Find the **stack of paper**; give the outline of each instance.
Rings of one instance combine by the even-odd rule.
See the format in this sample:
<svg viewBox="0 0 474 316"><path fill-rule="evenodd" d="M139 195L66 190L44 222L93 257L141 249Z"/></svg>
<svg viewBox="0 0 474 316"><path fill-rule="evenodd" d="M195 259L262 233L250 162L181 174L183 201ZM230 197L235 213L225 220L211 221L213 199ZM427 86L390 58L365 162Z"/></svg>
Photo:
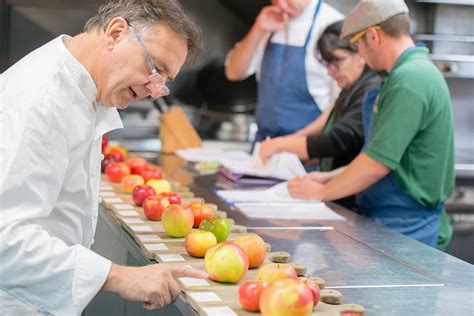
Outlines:
<svg viewBox="0 0 474 316"><path fill-rule="evenodd" d="M236 203L235 205L247 218L273 219L296 220L324 220L345 221L345 218L336 213L323 203L306 203L302 204L292 203L278 203L272 202L270 203Z"/></svg>
<svg viewBox="0 0 474 316"><path fill-rule="evenodd" d="M272 202L287 203L297 203L301 204L308 203L320 203L320 200L305 200L293 198L290 195L287 188L287 182L282 182L268 189L260 190L217 190L216 193L222 199L231 204L242 202L255 202L268 203Z"/></svg>

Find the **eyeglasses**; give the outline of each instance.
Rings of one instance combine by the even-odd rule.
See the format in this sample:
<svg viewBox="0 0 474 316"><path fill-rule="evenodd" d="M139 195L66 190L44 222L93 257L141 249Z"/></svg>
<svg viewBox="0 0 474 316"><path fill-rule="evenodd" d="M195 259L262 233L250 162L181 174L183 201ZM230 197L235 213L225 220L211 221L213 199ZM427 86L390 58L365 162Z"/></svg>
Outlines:
<svg viewBox="0 0 474 316"><path fill-rule="evenodd" d="M151 92L151 97L156 98L169 95L171 90L166 86L165 81L158 71L151 59L140 37L136 31L130 26L129 27L131 32L137 40L144 50L145 56L150 68L151 74L149 77L151 83L147 87Z"/></svg>
<svg viewBox="0 0 474 316"><path fill-rule="evenodd" d="M350 55L343 57L342 58L333 56L335 57L330 61L328 61L320 59L321 64L326 68L334 67L337 70L339 70L343 62L350 57L352 56Z"/></svg>
<svg viewBox="0 0 474 316"><path fill-rule="evenodd" d="M383 29L379 26L371 26L355 34L350 38L349 43L352 47L357 48L357 41L365 36L368 31L370 28L378 30L379 30Z"/></svg>

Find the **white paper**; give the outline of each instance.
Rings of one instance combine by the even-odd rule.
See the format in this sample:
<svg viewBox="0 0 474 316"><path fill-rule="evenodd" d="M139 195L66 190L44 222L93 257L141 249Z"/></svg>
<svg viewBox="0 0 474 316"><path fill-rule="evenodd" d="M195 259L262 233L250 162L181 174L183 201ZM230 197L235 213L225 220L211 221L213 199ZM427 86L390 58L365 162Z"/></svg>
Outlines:
<svg viewBox="0 0 474 316"><path fill-rule="evenodd" d="M103 197L108 197L117 196L117 194L115 192L111 191L102 191L98 194Z"/></svg>
<svg viewBox="0 0 474 316"><path fill-rule="evenodd" d="M161 238L160 237L156 235L146 234L136 234L136 237L142 242L160 242L161 240Z"/></svg>
<svg viewBox="0 0 474 316"><path fill-rule="evenodd" d="M153 231L151 227L150 226L138 225L129 225L130 229L131 229L135 232L151 232Z"/></svg>
<svg viewBox="0 0 474 316"><path fill-rule="evenodd" d="M109 203L121 203L123 202L122 199L118 198L105 198L104 196L103 200L104 202Z"/></svg>
<svg viewBox="0 0 474 316"><path fill-rule="evenodd" d="M114 207L118 210L134 210L135 207L133 205L129 204L115 204Z"/></svg>
<svg viewBox="0 0 474 316"><path fill-rule="evenodd" d="M253 158L249 155L246 159L232 160L225 157L220 160L221 164L229 171L234 173L267 178L276 178L284 180L289 180L298 176L302 176L307 173L298 157L292 153L281 153L273 155L268 162L263 165L259 163L256 151L255 150Z"/></svg>
<svg viewBox="0 0 474 316"><path fill-rule="evenodd" d="M144 244L144 247L149 251L160 251L169 250L169 249L165 244L161 243L159 244Z"/></svg>
<svg viewBox="0 0 474 316"><path fill-rule="evenodd" d="M158 259L159 257L160 262L172 262L185 261L184 257L183 257L179 254L162 254L157 256Z"/></svg>
<svg viewBox="0 0 474 316"><path fill-rule="evenodd" d="M237 316L237 314L228 306L221 306L217 307L207 307L203 308L204 313L208 316Z"/></svg>
<svg viewBox="0 0 474 316"><path fill-rule="evenodd" d="M242 150L227 150L219 148L193 147L189 148L177 150L176 154L183 159L187 161L193 162L208 161L219 161L224 157L231 160L247 159L250 155L246 152Z"/></svg>
<svg viewBox="0 0 474 316"><path fill-rule="evenodd" d="M209 283L204 279L193 278L187 277L186 277L179 278L184 285L189 287L202 286L209 286Z"/></svg>
<svg viewBox="0 0 474 316"><path fill-rule="evenodd" d="M194 299L194 301L199 302L219 302L223 300L214 292L188 292L187 295L188 295Z"/></svg>
<svg viewBox="0 0 474 316"><path fill-rule="evenodd" d="M122 221L127 224L144 224L144 221L142 219L138 218L122 218Z"/></svg>
<svg viewBox="0 0 474 316"><path fill-rule="evenodd" d="M299 220L318 220L345 221L345 218L336 213L323 203L307 203L301 204L291 203L278 203L273 202L269 203L236 203L235 205L246 217L251 218L276 219Z"/></svg>
<svg viewBox="0 0 474 316"><path fill-rule="evenodd" d="M292 198L287 188L288 182L282 182L270 188L263 190L217 190L216 193L220 197L230 203L245 202L260 202L264 203L268 202L291 203L296 203L300 204L305 203L310 203L321 202L318 200L304 200L300 199Z"/></svg>
<svg viewBox="0 0 474 316"><path fill-rule="evenodd" d="M123 217L135 217L139 216L139 213L135 211L130 210L126 210L124 211L118 211L118 214Z"/></svg>

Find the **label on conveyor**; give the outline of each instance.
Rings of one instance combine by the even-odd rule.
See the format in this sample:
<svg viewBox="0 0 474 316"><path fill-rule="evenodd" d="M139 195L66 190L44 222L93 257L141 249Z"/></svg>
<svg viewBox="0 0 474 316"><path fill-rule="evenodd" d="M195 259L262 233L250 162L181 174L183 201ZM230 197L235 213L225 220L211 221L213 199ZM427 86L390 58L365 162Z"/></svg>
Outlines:
<svg viewBox="0 0 474 316"><path fill-rule="evenodd" d="M134 210L134 206L130 204L114 204L114 207L118 210Z"/></svg>
<svg viewBox="0 0 474 316"><path fill-rule="evenodd" d="M187 287L205 286L209 286L209 284L206 280L202 279L185 277L179 278L179 280Z"/></svg>
<svg viewBox="0 0 474 316"><path fill-rule="evenodd" d="M160 242L161 240L161 238L160 237L156 235L140 234L136 234L136 236L140 241L144 243L149 242Z"/></svg>
<svg viewBox="0 0 474 316"><path fill-rule="evenodd" d="M138 218L122 218L122 221L127 224L142 224L145 222L142 219Z"/></svg>
<svg viewBox="0 0 474 316"><path fill-rule="evenodd" d="M118 195L115 192L111 191L102 191L101 193L100 191L100 196L105 197L113 197Z"/></svg>
<svg viewBox="0 0 474 316"><path fill-rule="evenodd" d="M113 189L111 186L107 185L101 185L99 188L100 191L112 191Z"/></svg>
<svg viewBox="0 0 474 316"><path fill-rule="evenodd" d="M109 198L111 197L107 198L105 196L102 200L106 203L121 203L123 202L122 199L118 198Z"/></svg>
<svg viewBox="0 0 474 316"><path fill-rule="evenodd" d="M222 315L231 316L237 316L237 314L228 306L224 306L222 307L207 307L203 308L205 315L210 316L224 316Z"/></svg>
<svg viewBox="0 0 474 316"><path fill-rule="evenodd" d="M185 261L185 259L179 254L161 254L163 255L158 255L158 259L159 258L161 262L170 262Z"/></svg>
<svg viewBox="0 0 474 316"><path fill-rule="evenodd" d="M150 226L138 225L129 225L130 229L131 229L135 232L151 232L153 231L151 227Z"/></svg>
<svg viewBox="0 0 474 316"><path fill-rule="evenodd" d="M169 250L169 249L165 244L159 243L161 244L145 244L144 247L149 251L160 251Z"/></svg>
<svg viewBox="0 0 474 316"><path fill-rule="evenodd" d="M118 214L123 217L135 217L139 216L139 213L135 211L129 210L125 210L127 211L118 211Z"/></svg>
<svg viewBox="0 0 474 316"><path fill-rule="evenodd" d="M214 292L188 292L187 295L188 295L197 302L219 302L223 300Z"/></svg>

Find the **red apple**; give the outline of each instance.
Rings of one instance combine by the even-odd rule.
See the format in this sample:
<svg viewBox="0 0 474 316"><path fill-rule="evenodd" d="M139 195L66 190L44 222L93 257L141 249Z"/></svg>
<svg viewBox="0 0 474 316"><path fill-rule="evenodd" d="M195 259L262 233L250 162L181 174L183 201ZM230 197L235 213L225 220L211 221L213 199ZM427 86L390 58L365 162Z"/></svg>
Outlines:
<svg viewBox="0 0 474 316"><path fill-rule="evenodd" d="M258 274L258 280L265 281L270 283L276 280L287 278L297 278L297 274L293 267L287 264L266 264L259 269Z"/></svg>
<svg viewBox="0 0 474 316"><path fill-rule="evenodd" d="M319 303L320 297L320 289L319 285L315 282L308 279L305 281L304 281L305 283L311 291L313 296L313 305L315 306Z"/></svg>
<svg viewBox="0 0 474 316"><path fill-rule="evenodd" d="M181 204L181 199L179 195L175 192L163 192L159 194L158 197L162 199L166 199L168 200L170 204Z"/></svg>
<svg viewBox="0 0 474 316"><path fill-rule="evenodd" d="M120 146L111 146L109 145L105 147L103 152L104 156L108 155L112 151L117 151L121 153L122 157L122 161L126 159L127 157L127 153L126 149Z"/></svg>
<svg viewBox="0 0 474 316"><path fill-rule="evenodd" d="M115 160L119 162L123 162L124 161L124 157L122 153L122 152L117 149L112 148L112 149L107 150L107 153L103 155L106 156L111 156L115 158Z"/></svg>
<svg viewBox="0 0 474 316"><path fill-rule="evenodd" d="M156 167L149 167L149 166L142 170L141 175L144 179L146 183L147 182L152 179L156 179L159 180L164 178L163 173L161 169Z"/></svg>
<svg viewBox="0 0 474 316"><path fill-rule="evenodd" d="M140 175L133 174L125 177L121 180L121 186L123 193L127 194L131 194L134 188L139 185L143 185L144 184L144 180L143 179Z"/></svg>
<svg viewBox="0 0 474 316"><path fill-rule="evenodd" d="M217 244L216 238L212 232L206 231L198 231L200 230L189 233L185 239L185 249L191 256L199 258L203 258L208 250L212 247Z"/></svg>
<svg viewBox="0 0 474 316"><path fill-rule="evenodd" d="M139 185L134 188L133 191L132 195L134 203L138 206L142 206L145 199L150 196L155 196L156 194L155 190L150 186L146 185Z"/></svg>
<svg viewBox="0 0 474 316"><path fill-rule="evenodd" d="M237 283L246 273L248 269L248 259L244 251L237 245L231 242L221 242L212 247L206 252L205 259L205 269L208 273L211 280L228 283Z"/></svg>
<svg viewBox="0 0 474 316"><path fill-rule="evenodd" d="M116 158L116 157L112 155L108 155L104 157L104 158L101 162L101 172L104 173L107 166L112 162L119 162Z"/></svg>
<svg viewBox="0 0 474 316"><path fill-rule="evenodd" d="M193 228L198 228L200 224L203 219L212 218L214 213L213 212L212 208L211 208L206 204L204 202L200 203L193 203L187 206L193 213L194 217L194 223Z"/></svg>
<svg viewBox="0 0 474 316"><path fill-rule="evenodd" d="M179 205L175 204L172 204L166 207L162 215L162 219L163 227L168 236L180 238L185 236L191 231L194 221L192 212L190 210L183 208Z"/></svg>
<svg viewBox="0 0 474 316"><path fill-rule="evenodd" d="M143 203L144 212L147 219L156 221L160 221L162 217L162 214L166 207L172 204L177 204L179 205L181 201L179 196L174 192L172 193L161 193L160 195L147 197Z"/></svg>
<svg viewBox="0 0 474 316"><path fill-rule="evenodd" d="M247 255L249 259L249 268L256 268L261 265L264 261L266 257L266 245L263 239L259 235L255 234L247 234L238 237L234 242L238 245L244 250Z"/></svg>
<svg viewBox="0 0 474 316"><path fill-rule="evenodd" d="M102 141L101 152L103 153L105 148L108 144L108 137L104 134L102 137Z"/></svg>
<svg viewBox="0 0 474 316"><path fill-rule="evenodd" d="M300 279L287 278L274 281L261 293L259 305L262 314L265 315L279 316L296 315L306 316L311 314L313 309L313 297L310 289Z"/></svg>
<svg viewBox="0 0 474 316"><path fill-rule="evenodd" d="M105 168L105 173L109 181L114 182L121 182L122 179L130 174L130 170L128 166L124 163L120 162L112 162Z"/></svg>
<svg viewBox="0 0 474 316"><path fill-rule="evenodd" d="M145 159L136 157L132 157L134 158L128 158L125 162L129 167L131 171L132 174L138 174L140 175L143 170L147 167L148 163Z"/></svg>
<svg viewBox="0 0 474 316"><path fill-rule="evenodd" d="M255 281L246 281L241 284L239 288L239 301L242 306L247 310L255 312L260 312L259 302L261 294L268 285L268 283L264 281Z"/></svg>

